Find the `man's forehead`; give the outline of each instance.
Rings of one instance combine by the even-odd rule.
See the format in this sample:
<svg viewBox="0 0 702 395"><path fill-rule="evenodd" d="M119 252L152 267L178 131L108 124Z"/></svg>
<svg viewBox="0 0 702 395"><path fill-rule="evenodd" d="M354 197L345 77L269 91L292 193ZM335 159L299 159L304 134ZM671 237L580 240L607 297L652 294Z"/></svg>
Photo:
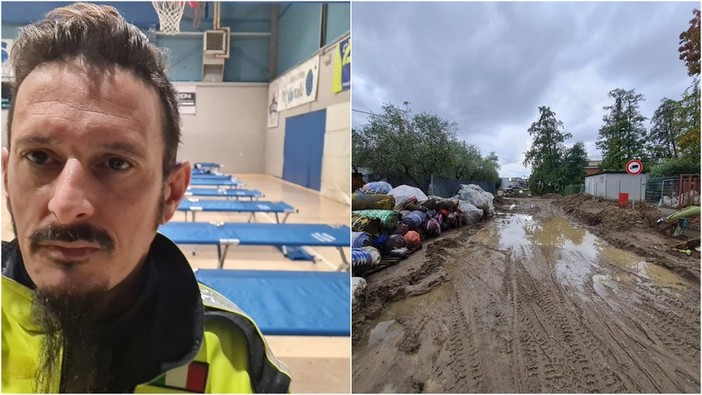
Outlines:
<svg viewBox="0 0 702 395"><path fill-rule="evenodd" d="M155 89L134 76L130 71L119 68L106 73L85 73L86 69L79 64L71 63L55 62L36 69L22 82L15 100L15 111L13 125L13 139L29 123L34 128L51 125L59 129L63 127L80 126L92 127L110 132L126 128L151 134L155 133L161 135L162 114L160 101Z"/></svg>

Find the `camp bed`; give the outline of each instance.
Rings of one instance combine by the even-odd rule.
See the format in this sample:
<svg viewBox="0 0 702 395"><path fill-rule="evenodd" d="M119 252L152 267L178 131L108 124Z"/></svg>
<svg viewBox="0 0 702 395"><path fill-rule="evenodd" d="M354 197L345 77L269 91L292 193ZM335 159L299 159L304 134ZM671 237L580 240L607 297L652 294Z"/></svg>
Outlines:
<svg viewBox="0 0 702 395"><path fill-rule="evenodd" d="M240 181L235 176L222 174L192 174L191 179L192 180L198 179L201 180L218 180L216 181L223 180Z"/></svg>
<svg viewBox="0 0 702 395"><path fill-rule="evenodd" d="M350 277L348 272L317 272L295 271L199 269L194 274L199 281L225 296L254 320L264 335L311 336L350 336Z"/></svg>
<svg viewBox="0 0 702 395"><path fill-rule="evenodd" d="M201 170L215 170L221 168L221 166L219 163L209 162L195 162L193 166L194 169Z"/></svg>
<svg viewBox="0 0 702 395"><path fill-rule="evenodd" d="M257 199L264 196L262 192L256 189L251 190L247 189L225 189L203 188L190 188L185 192L185 196L210 197L222 197L239 199L240 198L249 198L252 200Z"/></svg>
<svg viewBox="0 0 702 395"><path fill-rule="evenodd" d="M237 180L226 180L202 178L191 178L190 182L190 186L211 186L223 188L237 188L246 185L242 182Z"/></svg>
<svg viewBox="0 0 702 395"><path fill-rule="evenodd" d="M225 212L250 213L248 222L254 221L256 213L271 213L275 214L277 223L284 223L290 214L298 211L285 202L259 201L212 200L201 200L194 198L182 199L179 205L177 211L184 211L187 222L187 213L191 212L192 221L196 220L195 216L197 212L203 211L208 212ZM279 214L284 214L281 222Z"/></svg>
<svg viewBox="0 0 702 395"><path fill-rule="evenodd" d="M159 232L178 244L205 245L217 245L218 258L219 262L218 267L222 268L230 245L270 246L281 247L287 246L300 247L336 247L340 253L343 262L339 269L348 268L349 264L342 247L350 247L350 228L345 225L334 226L323 224L284 224L262 223L215 223L193 222L169 222L159 227Z"/></svg>

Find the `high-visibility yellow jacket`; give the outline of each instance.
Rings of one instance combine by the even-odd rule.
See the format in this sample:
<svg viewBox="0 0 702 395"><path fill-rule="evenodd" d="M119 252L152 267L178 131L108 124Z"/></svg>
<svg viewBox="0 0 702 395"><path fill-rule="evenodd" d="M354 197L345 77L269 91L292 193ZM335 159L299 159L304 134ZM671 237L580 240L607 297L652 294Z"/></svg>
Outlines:
<svg viewBox="0 0 702 395"><path fill-rule="evenodd" d="M107 361L102 370L109 372L105 387L110 392L172 393L195 392L218 393L287 392L290 384L290 374L286 367L273 356L260 332L252 320L235 305L217 292L197 282L187 261L173 243L161 235L156 235L145 264L149 265L146 286L142 296L119 321L104 329L105 344L100 345L106 356L103 360ZM17 243L13 241L2 245L2 391L17 393L37 392L35 380L44 335L33 318L32 307L35 287L25 270ZM57 368L54 377L50 382L50 391L59 392L61 372Z"/></svg>

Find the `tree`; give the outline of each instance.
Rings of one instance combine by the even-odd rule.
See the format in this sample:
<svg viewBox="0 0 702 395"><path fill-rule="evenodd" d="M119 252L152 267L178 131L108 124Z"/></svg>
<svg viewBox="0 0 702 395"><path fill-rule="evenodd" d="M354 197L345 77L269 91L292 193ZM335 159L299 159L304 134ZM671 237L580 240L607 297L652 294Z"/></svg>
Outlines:
<svg viewBox="0 0 702 395"><path fill-rule="evenodd" d="M585 169L589 162L587 158L587 154L584 143L579 141L577 142L570 148L565 151L563 162L564 178L566 184L579 184L583 183L586 174Z"/></svg>
<svg viewBox="0 0 702 395"><path fill-rule="evenodd" d="M684 61L688 69L688 75L693 77L700 75L700 10L696 9L693 9L693 17L689 22L690 25L688 29L680 34L679 39L680 46L678 49L679 54L679 59Z"/></svg>
<svg viewBox="0 0 702 395"><path fill-rule="evenodd" d="M700 97L700 79L694 78L691 85L685 90L679 103L679 117L681 125L680 136L678 140L678 145L682 155L688 162L695 163L700 163L700 134L701 130L700 123L700 108L701 104Z"/></svg>
<svg viewBox="0 0 702 395"><path fill-rule="evenodd" d="M475 180L494 182L499 181L497 157L494 153L485 158L481 156L479 150L474 146L458 140L456 134L457 125L432 114L423 112L414 116L409 108L409 103L405 102L405 108L401 109L393 105L383 105L383 113L370 115L368 124L352 131L352 150L354 166L371 168L377 174L388 179L392 183L408 183L425 190L428 188L432 174L444 178L469 178Z"/></svg>
<svg viewBox="0 0 702 395"><path fill-rule="evenodd" d="M526 152L524 165L532 165L532 174L529 179L530 188L537 194L560 192L561 187L565 186L562 168L563 161L562 154L565 149L563 142L573 136L563 130L563 123L556 118L556 114L548 107L542 105L539 109L539 119L531 125L527 132L533 137L531 148Z"/></svg>
<svg viewBox="0 0 702 395"><path fill-rule="evenodd" d="M678 140L681 136L680 103L674 100L664 97L651 119L651 129L648 136L647 149L652 159L657 160L676 157L679 155Z"/></svg>
<svg viewBox="0 0 702 395"><path fill-rule="evenodd" d="M599 138L595 145L602 151L603 160L600 166L602 169L615 170L624 170L626 163L632 159L648 160L644 150L646 135L646 130L643 123L647 118L639 113L639 102L643 101L644 97L633 90L626 90L618 88L609 92L609 97L614 99L613 105L602 107L608 111L603 117L604 124L599 131Z"/></svg>

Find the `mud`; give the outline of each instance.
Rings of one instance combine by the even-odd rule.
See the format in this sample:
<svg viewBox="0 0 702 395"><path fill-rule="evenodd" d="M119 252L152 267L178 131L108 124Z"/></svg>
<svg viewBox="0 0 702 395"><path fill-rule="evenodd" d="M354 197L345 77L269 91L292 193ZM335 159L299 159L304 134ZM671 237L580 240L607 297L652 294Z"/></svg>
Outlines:
<svg viewBox="0 0 702 395"><path fill-rule="evenodd" d="M353 312L353 392L700 392L700 322L699 251L688 256L668 248L678 242L655 231L655 217L661 215L649 207L627 213L606 211L608 202L586 201L583 197L564 199L504 199L496 217L478 226L445 233L403 262L368 278L368 291L363 302Z"/></svg>

